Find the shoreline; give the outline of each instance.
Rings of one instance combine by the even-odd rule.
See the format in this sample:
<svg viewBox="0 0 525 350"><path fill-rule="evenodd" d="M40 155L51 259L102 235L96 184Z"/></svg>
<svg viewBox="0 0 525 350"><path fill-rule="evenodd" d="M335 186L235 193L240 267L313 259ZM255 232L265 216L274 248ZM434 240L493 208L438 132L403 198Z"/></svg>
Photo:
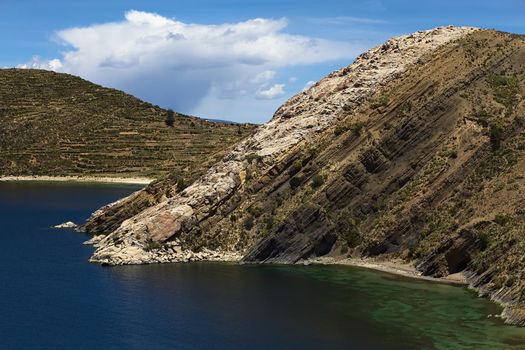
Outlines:
<svg viewBox="0 0 525 350"><path fill-rule="evenodd" d="M105 183L128 184L146 185L154 181L154 179L143 177L130 177L90 176L0 176L0 182L22 182L26 181L37 182L67 182L90 183Z"/></svg>
<svg viewBox="0 0 525 350"><path fill-rule="evenodd" d="M404 277L420 280L457 285L467 286L468 284L463 273L452 274L442 278L431 277L422 275L417 271L413 265L405 263L399 260L393 261L380 261L371 259L353 258L338 259L329 257L321 257L307 261L309 263L323 265L336 265L357 267L374 270Z"/></svg>

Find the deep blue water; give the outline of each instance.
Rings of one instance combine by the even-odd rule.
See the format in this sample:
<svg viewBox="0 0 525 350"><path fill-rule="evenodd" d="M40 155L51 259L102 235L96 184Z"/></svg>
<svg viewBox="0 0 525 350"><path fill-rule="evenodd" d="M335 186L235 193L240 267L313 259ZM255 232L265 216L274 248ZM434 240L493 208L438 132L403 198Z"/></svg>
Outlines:
<svg viewBox="0 0 525 350"><path fill-rule="evenodd" d="M479 298L464 288L405 279L363 269L329 266L264 266L200 263L117 267L103 267L86 262L93 249L81 244L90 237L68 230L55 230L48 227L69 220L81 223L95 209L136 189L132 186L64 184L0 183L0 345L0 349L391 349L525 349L525 329L502 325L501 320L486 317L501 311L496 305Z"/></svg>

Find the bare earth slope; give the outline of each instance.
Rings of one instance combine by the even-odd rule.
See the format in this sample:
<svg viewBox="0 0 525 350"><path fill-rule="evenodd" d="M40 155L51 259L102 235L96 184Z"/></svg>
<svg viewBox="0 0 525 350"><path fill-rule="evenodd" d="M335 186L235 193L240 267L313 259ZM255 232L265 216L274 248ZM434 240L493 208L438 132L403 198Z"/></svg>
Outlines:
<svg viewBox="0 0 525 350"><path fill-rule="evenodd" d="M507 322L521 324L525 322L525 210L525 100L525 39L521 36L471 28L445 27L392 39L360 56L352 65L333 73L310 89L292 98L279 109L272 120L246 139L188 188L129 218L105 236L100 236L91 261L110 264L124 264L214 259L242 257L245 262L293 263L320 256L342 259L350 257L376 257L387 260L400 258L413 263L422 274L436 277L463 272L469 283L485 295L506 305L504 313ZM95 214L88 224L105 214L104 210Z"/></svg>
<svg viewBox="0 0 525 350"><path fill-rule="evenodd" d="M175 114L174 127L170 128L165 125L166 111L120 91L103 87L71 75L31 69L0 69L0 175L107 176L130 177L157 177L172 172L189 179L201 174L207 168L200 165L215 156L219 159L221 155L216 153L225 149L247 135L254 127L208 122L201 119Z"/></svg>

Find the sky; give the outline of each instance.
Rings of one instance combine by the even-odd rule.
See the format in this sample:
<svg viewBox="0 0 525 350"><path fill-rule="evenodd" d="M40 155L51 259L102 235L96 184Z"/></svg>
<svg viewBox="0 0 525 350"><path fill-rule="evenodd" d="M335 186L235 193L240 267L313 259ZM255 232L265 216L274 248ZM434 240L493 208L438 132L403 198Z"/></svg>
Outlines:
<svg viewBox="0 0 525 350"><path fill-rule="evenodd" d="M332 71L348 65L361 53L391 37L444 25L467 25L525 34L525 0L472 1L426 0L391 1L385 0L214 0L160 0L154 1L96 0L84 1L62 0L0 0L0 67L38 68L73 74L102 85L123 90L151 103L183 113L206 118L258 123L268 121L283 102Z"/></svg>

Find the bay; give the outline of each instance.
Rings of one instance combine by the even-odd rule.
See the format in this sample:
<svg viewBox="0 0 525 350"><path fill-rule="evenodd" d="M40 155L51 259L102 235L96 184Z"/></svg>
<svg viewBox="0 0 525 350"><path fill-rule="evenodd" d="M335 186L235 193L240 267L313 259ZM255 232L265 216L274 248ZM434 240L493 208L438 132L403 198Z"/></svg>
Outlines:
<svg viewBox="0 0 525 350"><path fill-rule="evenodd" d="M462 287L408 279L379 272L344 266L269 266L205 263L105 267L87 263L92 248L81 244L90 237L70 230L57 230L49 227L70 220L80 223L99 207L139 188L127 185L44 183L0 183L0 349L525 349L525 329L504 325L500 319L488 316L500 314L500 307Z"/></svg>

